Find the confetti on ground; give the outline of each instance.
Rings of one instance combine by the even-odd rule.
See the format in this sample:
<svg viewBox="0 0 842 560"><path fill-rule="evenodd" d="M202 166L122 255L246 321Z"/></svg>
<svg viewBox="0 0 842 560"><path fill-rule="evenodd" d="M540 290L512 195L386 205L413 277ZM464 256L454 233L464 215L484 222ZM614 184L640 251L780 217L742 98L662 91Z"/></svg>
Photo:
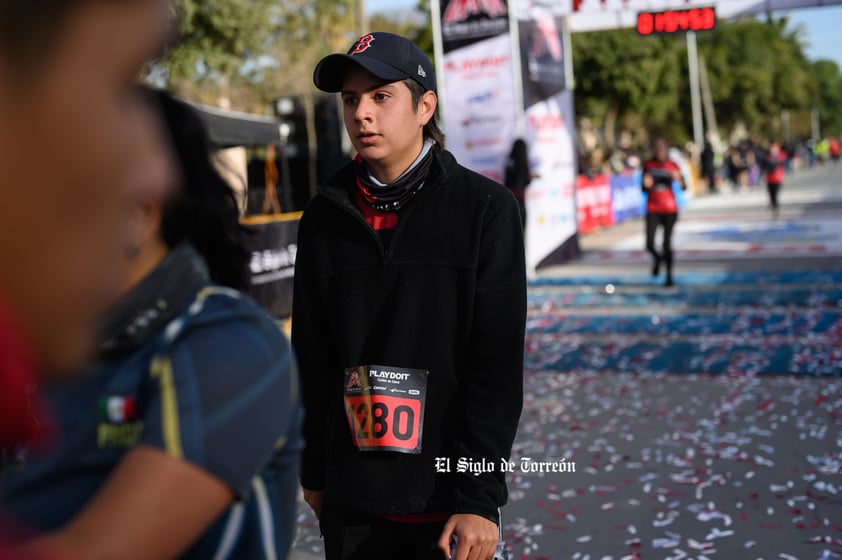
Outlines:
<svg viewBox="0 0 842 560"><path fill-rule="evenodd" d="M563 457L585 468L550 480L535 479L529 492L512 500L503 513L520 517L525 528L550 514L541 498L545 484L585 487L585 493L567 493L552 507L578 514L567 530L593 536L585 543L564 535L532 535L532 542L552 558L623 557L637 552L644 558L842 558L842 391L842 273L787 273L768 275L744 274L701 279L665 294L644 282L602 277L579 284L551 279L532 285L527 340L526 406L512 460L523 454ZM537 558L521 547L519 531L507 526L515 559ZM631 542L621 528L634 521L639 537ZM596 489L617 488L609 494Z"/></svg>

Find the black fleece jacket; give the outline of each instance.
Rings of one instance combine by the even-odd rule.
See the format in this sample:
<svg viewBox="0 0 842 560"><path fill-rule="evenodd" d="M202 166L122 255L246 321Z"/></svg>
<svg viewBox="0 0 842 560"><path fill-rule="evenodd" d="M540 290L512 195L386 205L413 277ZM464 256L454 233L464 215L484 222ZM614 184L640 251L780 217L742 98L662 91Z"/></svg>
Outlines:
<svg viewBox="0 0 842 560"><path fill-rule="evenodd" d="M522 229L517 201L504 187L459 165L450 153L438 151L422 191L402 210L388 248L365 221L353 198L356 178L352 164L345 167L324 185L308 206L300 222L294 288L292 340L299 362L306 413L302 484L308 490L325 490L325 506L372 514L399 514L429 512L474 513L498 522L498 508L506 502L507 490L499 462L509 458L522 407L523 354L526 308L526 281ZM385 451L359 451L353 443L343 404L344 369L368 363L429 370L421 454L409 454ZM456 472L458 459L495 464L495 472L478 475ZM438 457L451 457L451 473L436 472Z"/></svg>

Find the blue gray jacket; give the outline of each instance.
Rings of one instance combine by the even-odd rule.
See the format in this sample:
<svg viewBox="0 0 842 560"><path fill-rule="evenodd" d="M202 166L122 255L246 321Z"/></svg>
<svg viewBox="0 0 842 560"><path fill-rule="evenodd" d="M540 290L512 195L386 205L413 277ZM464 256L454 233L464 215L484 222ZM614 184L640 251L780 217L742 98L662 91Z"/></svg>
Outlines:
<svg viewBox="0 0 842 560"><path fill-rule="evenodd" d="M57 444L45 453L27 452L22 464L0 475L0 507L38 531L50 532L68 522L101 487L126 452L136 445L152 446L204 469L228 484L238 499L182 558L220 558L253 559L284 558L293 539L299 462L301 413L297 373L288 342L271 318L255 304L237 292L210 284L202 262L189 246L178 248L118 306L118 317L103 348L103 359L74 383L46 388L59 435Z"/></svg>

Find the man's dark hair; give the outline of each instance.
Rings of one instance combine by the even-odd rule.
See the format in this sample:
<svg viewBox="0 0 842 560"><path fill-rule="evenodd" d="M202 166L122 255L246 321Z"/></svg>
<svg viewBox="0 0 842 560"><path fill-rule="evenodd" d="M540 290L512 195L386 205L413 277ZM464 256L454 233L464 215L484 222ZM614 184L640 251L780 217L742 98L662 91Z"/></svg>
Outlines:
<svg viewBox="0 0 842 560"><path fill-rule="evenodd" d="M182 185L164 206L161 228L161 236L168 247L173 248L183 241L189 241L206 261L212 280L218 284L245 291L249 285L248 267L250 252L246 245L250 230L239 222L239 211L234 193L211 160L211 146L206 128L198 113L186 103L164 92L142 88L162 115L182 176Z"/></svg>
<svg viewBox="0 0 842 560"><path fill-rule="evenodd" d="M11 65L16 74L29 77L38 70L44 59L51 51L59 34L72 13L82 4L92 0L0 0L0 53Z"/></svg>
<svg viewBox="0 0 842 560"><path fill-rule="evenodd" d="M424 138L433 140L436 144L438 149L444 149L444 145L445 137L438 123L436 114L435 113L424 127L423 132ZM423 96L427 91L420 83L413 79L408 78L402 81L407 85L411 93L413 105L416 110Z"/></svg>

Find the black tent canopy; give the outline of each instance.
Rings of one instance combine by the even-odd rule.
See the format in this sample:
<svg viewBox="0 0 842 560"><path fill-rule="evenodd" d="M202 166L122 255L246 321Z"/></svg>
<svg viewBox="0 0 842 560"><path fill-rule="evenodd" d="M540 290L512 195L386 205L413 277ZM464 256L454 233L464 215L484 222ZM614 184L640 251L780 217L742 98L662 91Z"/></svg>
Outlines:
<svg viewBox="0 0 842 560"><path fill-rule="evenodd" d="M222 109L199 104L190 104L198 111L208 130L211 142L218 148L227 148L237 146L255 146L272 144L280 146L283 142L281 131L282 122L272 117Z"/></svg>

